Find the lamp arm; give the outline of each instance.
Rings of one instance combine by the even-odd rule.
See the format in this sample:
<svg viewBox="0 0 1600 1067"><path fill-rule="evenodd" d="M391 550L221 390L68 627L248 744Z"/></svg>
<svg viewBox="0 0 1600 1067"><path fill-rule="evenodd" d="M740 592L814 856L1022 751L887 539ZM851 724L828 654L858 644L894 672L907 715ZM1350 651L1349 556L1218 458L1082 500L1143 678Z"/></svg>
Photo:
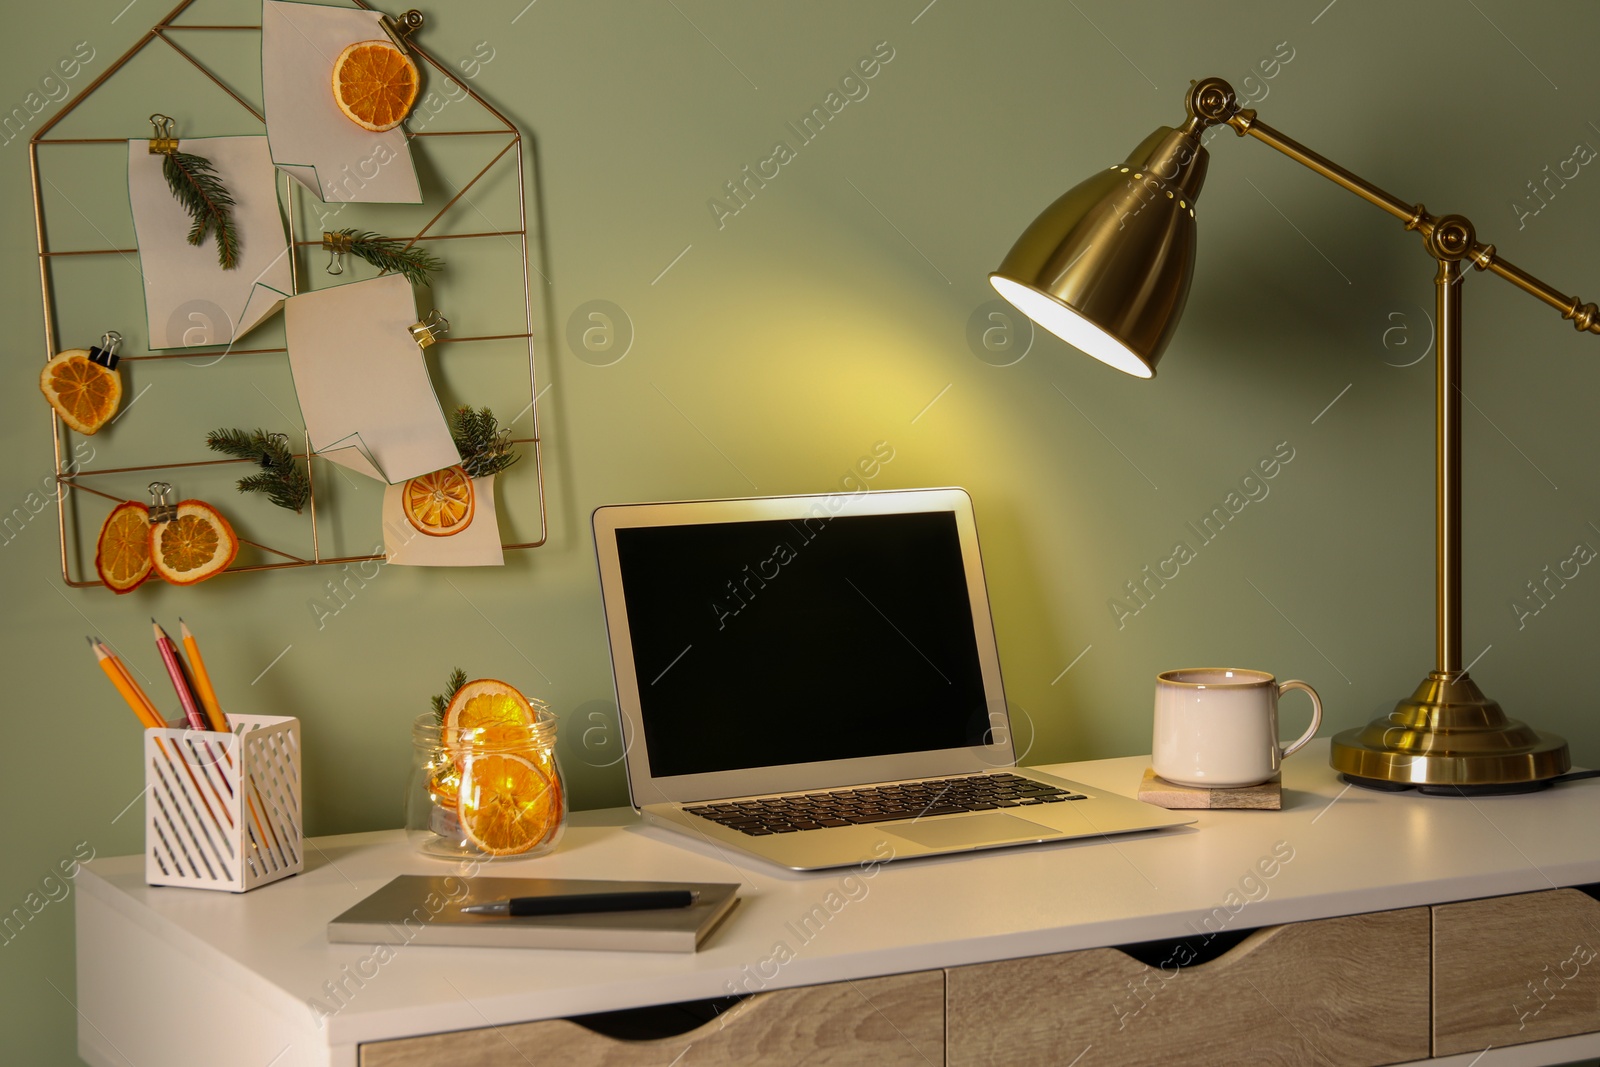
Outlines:
<svg viewBox="0 0 1600 1067"><path fill-rule="evenodd" d="M1556 309L1580 331L1600 334L1600 307L1564 293L1505 260L1492 245L1478 241L1470 221L1459 215L1434 216L1421 204L1409 204L1260 121L1254 109L1239 107L1232 87L1223 79L1209 78L1194 84L1187 99L1190 131L1215 125L1228 125L1240 136L1250 135L1401 220L1407 229L1419 232L1430 255L1442 261L1468 261L1479 271L1487 270Z"/></svg>

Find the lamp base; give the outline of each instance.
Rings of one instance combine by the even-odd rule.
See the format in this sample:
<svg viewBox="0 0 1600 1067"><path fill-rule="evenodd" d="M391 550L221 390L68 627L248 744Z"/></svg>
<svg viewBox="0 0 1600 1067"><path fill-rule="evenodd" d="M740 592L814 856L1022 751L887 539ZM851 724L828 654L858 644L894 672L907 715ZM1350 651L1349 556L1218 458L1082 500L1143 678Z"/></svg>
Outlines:
<svg viewBox="0 0 1600 1067"><path fill-rule="evenodd" d="M1517 783L1477 785L1431 785L1406 782L1393 782L1341 774L1341 779L1351 785L1379 792L1416 792L1424 796L1440 796L1476 798L1527 794L1541 791L1552 785L1558 779L1550 778Z"/></svg>
<svg viewBox="0 0 1600 1067"><path fill-rule="evenodd" d="M1485 696L1465 671L1453 673L1434 671L1393 711L1361 728L1344 731L1333 737L1329 764L1355 784L1387 789L1414 786L1431 795L1466 795L1504 793L1523 785L1532 788L1571 769L1567 741L1507 717L1496 702Z"/></svg>

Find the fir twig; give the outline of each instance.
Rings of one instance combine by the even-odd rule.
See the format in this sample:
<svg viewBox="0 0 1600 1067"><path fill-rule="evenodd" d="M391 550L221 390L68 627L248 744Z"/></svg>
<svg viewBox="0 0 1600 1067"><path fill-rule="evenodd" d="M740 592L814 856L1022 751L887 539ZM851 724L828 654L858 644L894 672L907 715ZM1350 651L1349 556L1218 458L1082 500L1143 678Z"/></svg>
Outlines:
<svg viewBox="0 0 1600 1067"><path fill-rule="evenodd" d="M338 236L348 238L350 242L349 251L386 273L400 274L416 285L429 285L429 273L443 268L443 262L428 252L414 245L410 247L401 239L386 237L371 231L358 231L352 228L336 231Z"/></svg>
<svg viewBox="0 0 1600 1067"><path fill-rule="evenodd" d="M199 246L209 234L215 233L219 263L223 269L234 269L238 263L239 239L232 215L234 201L211 162L204 157L184 152L174 152L165 156L163 163L163 174L174 196L194 222L186 238L189 244Z"/></svg>
<svg viewBox="0 0 1600 1067"><path fill-rule="evenodd" d="M259 464L262 469L239 480L236 486L241 493L264 492L274 505L300 513L310 496L309 477L287 446L283 435L273 435L259 428L248 433L237 429L216 429L207 434L206 443L209 448L235 458L249 460Z"/></svg>
<svg viewBox="0 0 1600 1067"><path fill-rule="evenodd" d="M442 727L445 714L451 701L455 695L467 682L467 677L464 671L458 667L452 671L444 694L436 694L431 699L431 704L436 717Z"/></svg>
<svg viewBox="0 0 1600 1067"><path fill-rule="evenodd" d="M491 410L487 407L474 411L470 406L462 405L451 416L451 435L461 457L463 470L471 477L488 477L503 471L517 461L519 457L513 449L510 428L500 428Z"/></svg>

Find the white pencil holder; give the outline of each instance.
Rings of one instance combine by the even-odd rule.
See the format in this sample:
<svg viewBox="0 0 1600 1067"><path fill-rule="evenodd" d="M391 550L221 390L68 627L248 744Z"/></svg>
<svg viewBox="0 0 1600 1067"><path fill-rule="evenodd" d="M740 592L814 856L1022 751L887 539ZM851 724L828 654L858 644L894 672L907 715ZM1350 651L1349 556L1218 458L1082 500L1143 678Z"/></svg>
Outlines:
<svg viewBox="0 0 1600 1067"><path fill-rule="evenodd" d="M234 734L174 728L146 729L144 753L147 788L145 798L146 882L151 885L179 886L244 892L303 870L303 823L301 805L301 759L299 721L292 717L232 715Z"/></svg>

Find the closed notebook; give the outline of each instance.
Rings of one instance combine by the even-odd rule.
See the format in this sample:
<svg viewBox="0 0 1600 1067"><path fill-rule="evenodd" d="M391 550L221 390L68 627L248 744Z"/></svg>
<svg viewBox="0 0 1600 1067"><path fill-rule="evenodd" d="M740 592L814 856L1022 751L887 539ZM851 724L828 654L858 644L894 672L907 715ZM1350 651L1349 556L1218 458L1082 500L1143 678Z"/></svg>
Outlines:
<svg viewBox="0 0 1600 1067"><path fill-rule="evenodd" d="M737 884L502 878L401 875L328 923L329 942L561 949L587 949L692 953L737 905ZM463 914L460 908L525 896L690 889L700 894L689 907L656 910L522 917Z"/></svg>

